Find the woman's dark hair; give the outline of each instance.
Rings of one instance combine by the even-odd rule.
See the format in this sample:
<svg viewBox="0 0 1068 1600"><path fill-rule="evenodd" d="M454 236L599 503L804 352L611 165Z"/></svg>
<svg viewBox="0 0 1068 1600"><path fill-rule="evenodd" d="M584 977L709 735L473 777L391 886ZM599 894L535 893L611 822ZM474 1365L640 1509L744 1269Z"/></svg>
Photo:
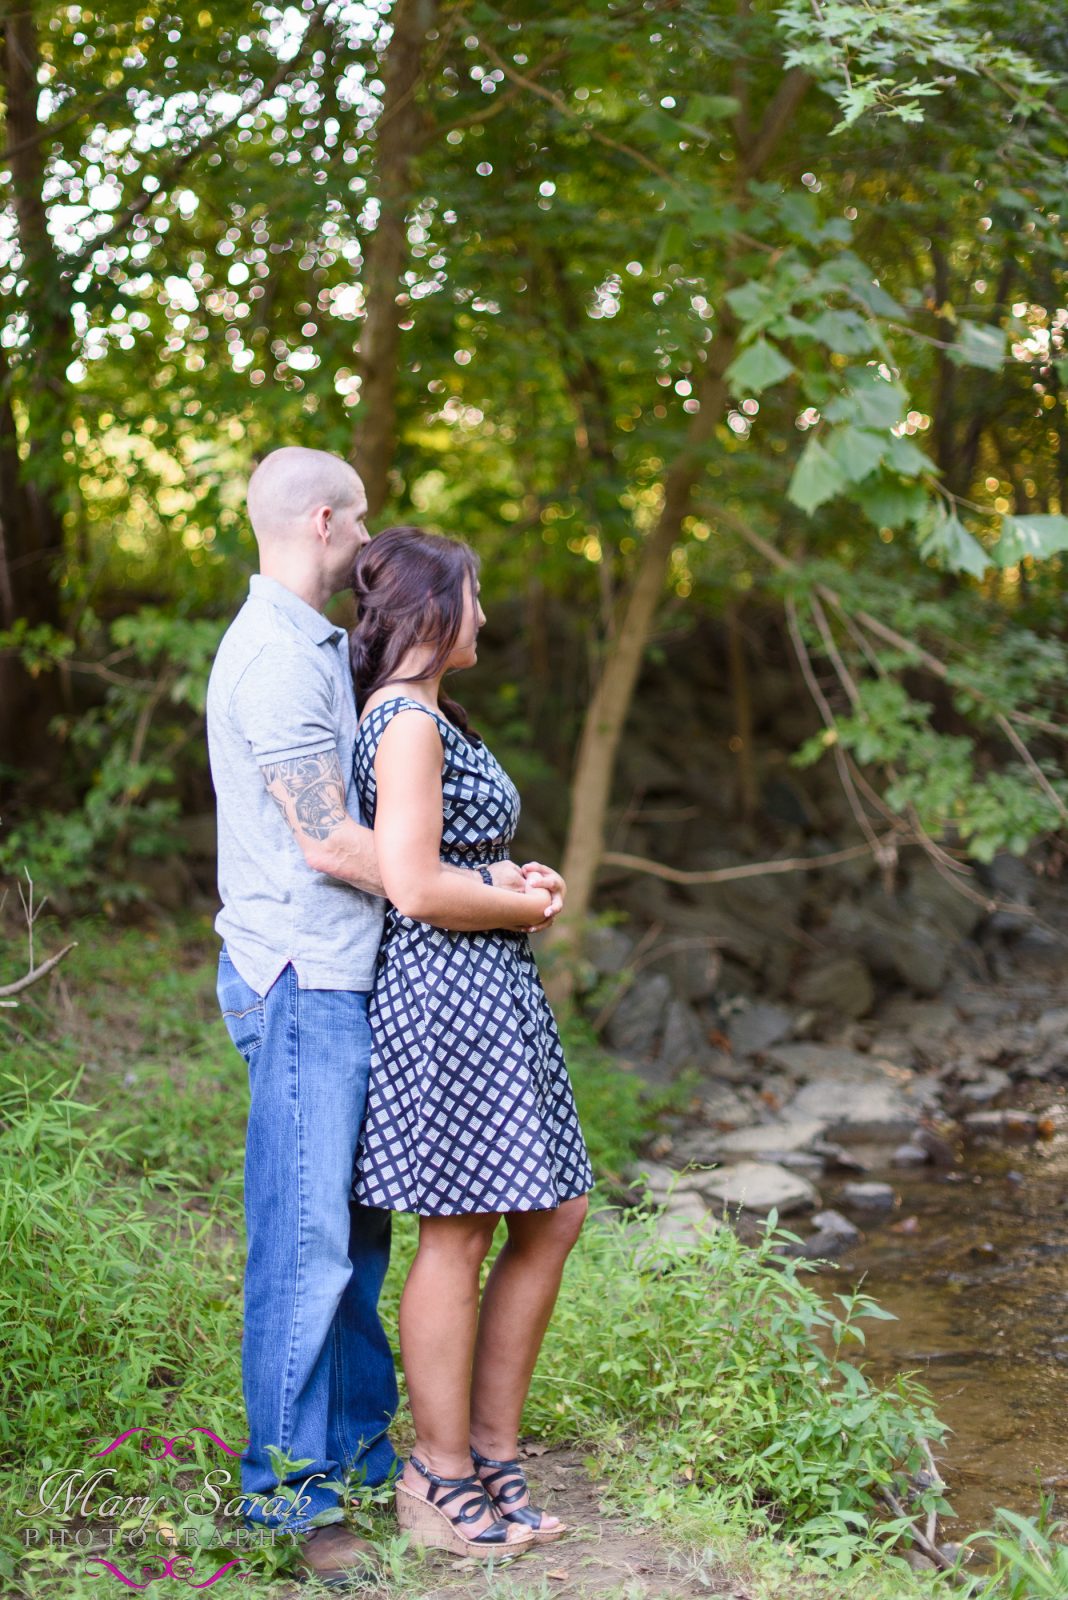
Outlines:
<svg viewBox="0 0 1068 1600"><path fill-rule="evenodd" d="M361 549L353 567L352 584L357 610L357 622L350 635L350 655L358 709L362 707L375 689L386 681L414 682L418 679L398 677L397 667L413 646L433 644L433 653L426 665L424 677L439 675L455 647L461 628L465 588L476 594L478 565L476 554L463 542L406 525L386 529ZM468 738L480 743L461 705L439 693L441 712Z"/></svg>

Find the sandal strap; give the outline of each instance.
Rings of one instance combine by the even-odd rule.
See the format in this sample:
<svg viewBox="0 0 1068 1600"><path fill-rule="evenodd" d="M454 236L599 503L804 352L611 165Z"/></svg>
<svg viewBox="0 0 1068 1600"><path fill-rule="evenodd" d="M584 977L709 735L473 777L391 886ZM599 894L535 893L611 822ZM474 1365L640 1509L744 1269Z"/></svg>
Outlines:
<svg viewBox="0 0 1068 1600"><path fill-rule="evenodd" d="M409 1459L414 1468L428 1481L427 1502L441 1511L455 1527L463 1527L478 1520L489 1511L497 1519L479 1534L473 1535L471 1541L486 1544L504 1543L507 1538L507 1528L498 1516L493 1500L476 1473L451 1478L443 1477L428 1468L413 1454ZM450 1507L458 1499L462 1502L454 1512Z"/></svg>
<svg viewBox="0 0 1068 1600"><path fill-rule="evenodd" d="M504 1520L537 1530L541 1527L544 1514L540 1508L531 1504L516 1505L529 1491L523 1467L518 1459L499 1461L484 1457L476 1450L472 1449L472 1456L480 1475L480 1480L488 1491L492 1502L499 1511ZM483 1469L490 1469L483 1474Z"/></svg>
<svg viewBox="0 0 1068 1600"><path fill-rule="evenodd" d="M472 1451L473 1458L479 1471L481 1481L487 1489L495 1504L502 1507L512 1506L529 1492L525 1475L519 1460L497 1461L482 1457L477 1451ZM490 1469L483 1474L483 1469Z"/></svg>

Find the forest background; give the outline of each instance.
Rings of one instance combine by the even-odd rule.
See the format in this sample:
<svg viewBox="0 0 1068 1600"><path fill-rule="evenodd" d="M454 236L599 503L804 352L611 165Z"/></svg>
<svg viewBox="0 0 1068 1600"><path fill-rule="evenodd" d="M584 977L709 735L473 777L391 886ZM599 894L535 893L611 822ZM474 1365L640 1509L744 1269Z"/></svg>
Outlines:
<svg viewBox="0 0 1068 1600"><path fill-rule="evenodd" d="M767 658L791 674L797 710L796 766L825 764L849 818L831 843L891 874L906 847L984 904L986 863L1039 848L1055 867L1068 801L1063 765L1068 452L1066 19L1055 2L595 0L559 8L468 0L52 5L5 0L1 68L4 203L0 221L0 870L49 890L65 910L119 914L154 892L211 803L201 724L207 666L255 563L242 492L255 459L282 442L315 445L353 459L368 486L371 528L408 520L466 537L480 554L496 671L470 691L480 721L535 802L537 839L569 879L571 940L597 905L598 871L655 874L662 863L622 852L620 755L643 678L671 642L673 671L700 678L710 642L725 684L714 727L749 854L775 859L800 843L765 801L751 684Z"/></svg>

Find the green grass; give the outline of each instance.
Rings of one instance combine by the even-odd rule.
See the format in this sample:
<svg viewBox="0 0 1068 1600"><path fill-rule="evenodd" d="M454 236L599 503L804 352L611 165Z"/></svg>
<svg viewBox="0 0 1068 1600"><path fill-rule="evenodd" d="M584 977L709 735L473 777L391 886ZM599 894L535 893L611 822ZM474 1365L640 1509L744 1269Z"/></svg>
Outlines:
<svg viewBox="0 0 1068 1600"><path fill-rule="evenodd" d="M230 1046L214 1007L211 933L193 924L132 932L84 924L61 984L0 1015L0 1355L0 1574L6 1590L41 1598L100 1593L100 1581L71 1550L25 1547L23 1518L45 1473L91 1465L89 1442L136 1426L169 1437L202 1423L230 1442L244 1438L239 1371L241 1244L240 1181L246 1097L245 1066ZM627 1226L604 1216L588 1225L576 1250L533 1386L525 1426L547 1440L583 1444L613 1502L637 1525L653 1525L676 1547L681 1584L700 1594L700 1573L714 1560L738 1575L755 1597L797 1592L816 1600L905 1600L941 1589L885 1552L895 1529L878 1515L879 1489L908 1464L916 1437L940 1432L922 1391L903 1380L885 1391L871 1387L855 1359L862 1349L864 1318L879 1311L860 1294L824 1301L800 1267L771 1260L772 1238L752 1251L722 1227L691 1246L660 1244L652 1219L629 1212ZM572 1030L567 1050L598 1172L618 1175L649 1125L638 1082L604 1062L590 1039ZM214 1537L204 1514L174 1512L182 1495L221 1458L200 1440L193 1461L150 1461L136 1438L111 1455L122 1497L146 1495L162 1503L147 1521L204 1540ZM1061 1572L1054 1530L1040 1547L1007 1525L1001 1537L1005 1600L1053 1600L1023 1568ZM407 1553L373 1502L353 1510L378 1539L392 1575L384 1591L398 1597L426 1592L424 1567ZM265 1592L290 1553L284 1548L249 1553L244 1576L228 1575L229 1592ZM383 1310L389 1327L415 1232L404 1219ZM73 1534L79 1516L54 1510L35 1526ZM484 1590L505 1600L519 1581L503 1574Z"/></svg>

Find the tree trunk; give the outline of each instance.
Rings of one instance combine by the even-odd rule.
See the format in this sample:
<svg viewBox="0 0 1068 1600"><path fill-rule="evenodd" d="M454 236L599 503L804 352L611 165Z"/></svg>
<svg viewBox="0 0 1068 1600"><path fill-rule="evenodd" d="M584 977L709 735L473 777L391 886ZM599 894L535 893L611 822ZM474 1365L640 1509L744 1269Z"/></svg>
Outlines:
<svg viewBox="0 0 1068 1600"><path fill-rule="evenodd" d="M600 676L586 714L572 781L571 819L561 869L568 885L567 920L546 936L553 946L577 950L592 899L596 875L604 848L606 819L618 748L668 570L672 550L682 535L682 524L690 509L692 492L702 472L705 454L729 394L724 374L735 352L736 334L724 302L718 335L710 347L700 391L701 410L695 415L684 449L665 474L663 506L657 524L645 543L635 580L622 606L619 623L605 649ZM787 130L812 81L801 68L785 73L747 149L739 150L739 202L744 204L746 185L762 171ZM562 1001L570 996L572 982L569 965L561 963L552 980L553 998Z"/></svg>
<svg viewBox="0 0 1068 1600"><path fill-rule="evenodd" d="M48 231L44 195L45 132L37 118L39 56L33 12L28 7L5 15L0 59L5 95L5 126L19 244L24 260L25 291L19 303L29 322L29 342L14 358L31 364L19 388L25 410L26 458L21 457L13 386L17 375L6 352L0 349L0 626L9 627L18 619L58 627L62 619L60 569L63 547L59 448L66 417L66 367L70 358L70 330L59 263ZM58 686L53 673L31 679L12 656L0 657L0 761L16 766L32 765L47 748L47 724L58 705Z"/></svg>
<svg viewBox="0 0 1068 1600"><path fill-rule="evenodd" d="M390 15L392 30L382 69L385 90L382 113L378 124L376 166L379 215L366 255L364 316L359 341L360 394L352 459L364 482L371 516L378 514L388 497L389 474L396 447L396 391L402 313L396 301L408 252L407 227L413 159L420 143L421 115L417 99L424 49L437 15L439 0L397 0Z"/></svg>
<svg viewBox="0 0 1068 1600"><path fill-rule="evenodd" d="M702 405L692 421L685 447L666 473L662 511L645 544L636 575L608 650L585 718L572 783L571 822L561 871L568 884L569 926L578 927L589 909L597 869L604 849L605 822L618 747L663 588L671 553L682 535L682 522L689 512L692 492L704 465L704 454L723 412L728 389L723 375L734 354L735 334L726 329L712 343L699 397Z"/></svg>

